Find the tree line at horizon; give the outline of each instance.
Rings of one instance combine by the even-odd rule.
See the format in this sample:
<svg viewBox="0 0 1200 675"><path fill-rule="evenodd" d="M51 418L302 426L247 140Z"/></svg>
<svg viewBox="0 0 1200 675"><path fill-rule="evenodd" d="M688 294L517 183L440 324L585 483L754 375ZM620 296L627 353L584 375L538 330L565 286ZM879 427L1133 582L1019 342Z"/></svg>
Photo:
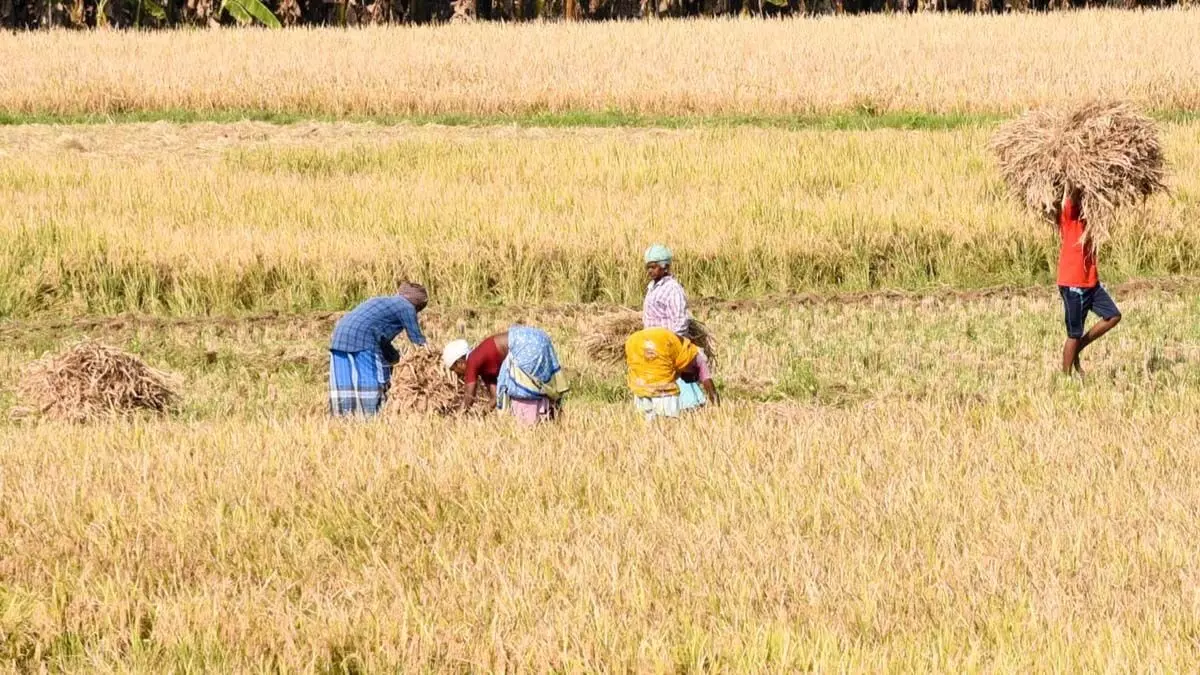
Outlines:
<svg viewBox="0 0 1200 675"><path fill-rule="evenodd" d="M769 17L877 13L945 12L972 13L1038 12L1107 7L1130 9L1160 8L1197 5L1198 0L89 0L0 0L0 28L11 30L115 28L145 29L255 24L270 26L347 26L432 23L454 21L613 20L684 17L762 16Z"/></svg>

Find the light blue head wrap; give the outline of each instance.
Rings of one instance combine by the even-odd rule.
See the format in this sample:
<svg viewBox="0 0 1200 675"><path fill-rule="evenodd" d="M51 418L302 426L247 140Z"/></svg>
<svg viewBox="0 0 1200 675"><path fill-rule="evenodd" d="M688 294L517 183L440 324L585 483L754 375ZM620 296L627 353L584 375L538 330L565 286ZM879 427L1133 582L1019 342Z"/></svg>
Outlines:
<svg viewBox="0 0 1200 675"><path fill-rule="evenodd" d="M646 250L644 257L645 264L656 263L670 263L672 260L672 253L670 249L661 244L655 244Z"/></svg>

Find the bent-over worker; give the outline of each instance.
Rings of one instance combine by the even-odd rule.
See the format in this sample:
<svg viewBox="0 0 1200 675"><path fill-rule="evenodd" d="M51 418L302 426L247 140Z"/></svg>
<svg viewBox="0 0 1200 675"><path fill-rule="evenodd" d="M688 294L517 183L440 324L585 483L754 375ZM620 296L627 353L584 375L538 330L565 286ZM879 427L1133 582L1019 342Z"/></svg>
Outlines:
<svg viewBox="0 0 1200 675"><path fill-rule="evenodd" d="M329 348L330 356L329 401L331 416L359 415L370 417L378 414L386 402L392 367L401 357L392 342L402 331L413 345L423 346L426 342L417 315L427 306L428 296L424 287L406 282L399 287L397 295L369 298L346 314L336 323Z"/></svg>
<svg viewBox="0 0 1200 675"><path fill-rule="evenodd" d="M569 391L550 337L540 329L523 325L514 325L506 332L488 336L472 350L465 340L457 340L448 344L443 351L443 364L464 380L464 391L458 411L464 412L470 409L476 397L481 381L498 410L508 410L522 423L530 425L553 418L560 413L563 396Z"/></svg>
<svg viewBox="0 0 1200 675"><path fill-rule="evenodd" d="M626 361L628 369L627 383L633 395L636 409L650 421L658 417L678 418L682 408L679 381L698 383L713 400L717 401L717 393L711 377L702 376L697 362L701 352L690 340L683 338L664 328L649 328L637 332L628 338L625 344Z"/></svg>

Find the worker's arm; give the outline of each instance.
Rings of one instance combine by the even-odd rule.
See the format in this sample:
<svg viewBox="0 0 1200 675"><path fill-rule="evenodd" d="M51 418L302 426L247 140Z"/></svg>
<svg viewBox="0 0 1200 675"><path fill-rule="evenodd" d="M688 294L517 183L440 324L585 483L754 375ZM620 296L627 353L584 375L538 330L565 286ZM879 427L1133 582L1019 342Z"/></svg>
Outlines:
<svg viewBox="0 0 1200 675"><path fill-rule="evenodd" d="M464 391L459 408L459 413L465 413L470 409L475 399L478 383L478 379L472 379L465 384Z"/></svg>
<svg viewBox="0 0 1200 675"><path fill-rule="evenodd" d="M404 330L410 342L415 345L420 346L424 346L426 341L419 323L416 308L410 303L406 301L401 303L400 314L400 320Z"/></svg>
<svg viewBox="0 0 1200 675"><path fill-rule="evenodd" d="M694 364L697 377L708 399L715 405L720 405L719 397L712 376L707 355L701 350L697 355Z"/></svg>
<svg viewBox="0 0 1200 675"><path fill-rule="evenodd" d="M1074 196L1075 190L1074 186L1068 181L1064 186L1063 196L1058 200L1053 214L1047 214L1052 216L1056 228L1060 225L1063 211L1068 200L1072 200Z"/></svg>

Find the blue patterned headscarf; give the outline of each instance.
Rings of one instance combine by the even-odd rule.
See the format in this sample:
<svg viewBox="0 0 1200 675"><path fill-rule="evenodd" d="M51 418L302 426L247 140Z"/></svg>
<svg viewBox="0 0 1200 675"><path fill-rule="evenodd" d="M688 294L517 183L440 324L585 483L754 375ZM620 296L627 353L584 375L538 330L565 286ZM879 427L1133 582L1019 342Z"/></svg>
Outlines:
<svg viewBox="0 0 1200 675"><path fill-rule="evenodd" d="M645 251L644 258L645 264L656 263L665 263L669 264L672 260L672 251L664 245L660 244L654 244Z"/></svg>

